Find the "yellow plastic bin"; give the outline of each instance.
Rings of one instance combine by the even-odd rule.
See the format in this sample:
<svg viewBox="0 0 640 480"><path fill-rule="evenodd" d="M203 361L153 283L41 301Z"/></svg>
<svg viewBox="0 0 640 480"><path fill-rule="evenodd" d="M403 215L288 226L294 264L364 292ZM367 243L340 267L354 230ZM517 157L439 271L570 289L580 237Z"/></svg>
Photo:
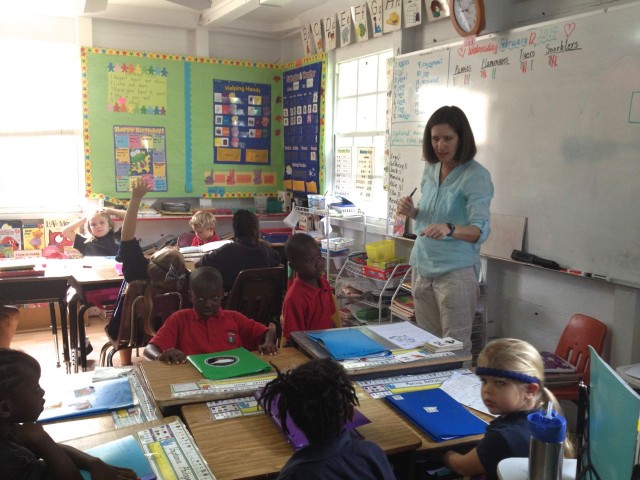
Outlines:
<svg viewBox="0 0 640 480"><path fill-rule="evenodd" d="M391 260L395 258L395 241L390 239L382 240L364 245L367 253L368 259L377 262L385 262Z"/></svg>

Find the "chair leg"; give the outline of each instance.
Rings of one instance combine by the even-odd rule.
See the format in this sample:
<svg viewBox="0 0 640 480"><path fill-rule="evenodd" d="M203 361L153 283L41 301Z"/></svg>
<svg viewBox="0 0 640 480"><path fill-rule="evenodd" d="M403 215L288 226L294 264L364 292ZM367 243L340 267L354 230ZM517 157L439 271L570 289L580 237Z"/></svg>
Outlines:
<svg viewBox="0 0 640 480"><path fill-rule="evenodd" d="M115 355L116 351L116 350L112 348L107 355L106 366L111 367L113 367L113 356Z"/></svg>
<svg viewBox="0 0 640 480"><path fill-rule="evenodd" d="M101 351L99 357L99 364L102 368L103 367L107 366L106 363L107 354L110 348L112 347L111 342L106 342L101 349Z"/></svg>

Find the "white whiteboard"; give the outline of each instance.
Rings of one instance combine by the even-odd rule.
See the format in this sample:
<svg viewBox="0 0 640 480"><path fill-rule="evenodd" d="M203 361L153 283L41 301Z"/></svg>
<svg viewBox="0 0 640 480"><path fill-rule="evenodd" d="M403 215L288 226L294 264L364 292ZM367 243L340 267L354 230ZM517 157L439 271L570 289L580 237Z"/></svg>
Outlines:
<svg viewBox="0 0 640 480"><path fill-rule="evenodd" d="M469 46L461 43L396 57L393 72L391 122L389 140L389 217L388 234L392 234L397 199L419 186L424 164L420 159L423 128L431 113L442 105L457 105L465 111L471 123L478 147L477 160L490 170L495 189L491 210L495 213L527 217L525 247L530 253L557 261L560 265L640 284L640 29L640 2L488 37Z"/></svg>

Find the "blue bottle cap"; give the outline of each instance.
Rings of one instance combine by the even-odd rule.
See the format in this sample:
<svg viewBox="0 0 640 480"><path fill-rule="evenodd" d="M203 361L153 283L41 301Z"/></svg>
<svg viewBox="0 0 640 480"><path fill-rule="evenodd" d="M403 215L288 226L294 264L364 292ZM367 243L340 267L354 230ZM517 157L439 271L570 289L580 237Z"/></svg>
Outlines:
<svg viewBox="0 0 640 480"><path fill-rule="evenodd" d="M554 410L552 410L550 418L546 416L546 412L535 412L528 415L528 425L532 436L537 440L547 443L563 443L566 437L566 427L567 427L565 418Z"/></svg>

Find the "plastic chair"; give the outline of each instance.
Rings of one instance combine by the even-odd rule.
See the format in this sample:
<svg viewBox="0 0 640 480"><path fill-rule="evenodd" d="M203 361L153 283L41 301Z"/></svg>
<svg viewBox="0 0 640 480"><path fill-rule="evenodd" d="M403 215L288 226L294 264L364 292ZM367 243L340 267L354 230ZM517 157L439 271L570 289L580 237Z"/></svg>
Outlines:
<svg viewBox="0 0 640 480"><path fill-rule="evenodd" d="M120 334L118 339L111 339L102 347L99 359L100 366L113 366L113 356L118 350L125 349L139 348L146 346L151 337L143 331L142 325L143 319L141 314L144 300L144 296L138 294L130 303L125 300L126 310L122 313L129 316L129 322L122 321L126 329L126 323L129 323L128 335L122 336ZM153 304L153 309L151 317L154 322L154 333L171 314L178 310L182 309L183 301L182 295L177 292L168 292L163 294L159 294L154 297Z"/></svg>
<svg viewBox="0 0 640 480"><path fill-rule="evenodd" d="M225 304L225 309L238 311L248 317L266 325L273 321L278 325L281 312L284 292L284 268L280 266L258 269L250 269L241 271L236 278Z"/></svg>
<svg viewBox="0 0 640 480"><path fill-rule="evenodd" d="M607 332L607 326L598 320L583 314L574 314L560 336L556 349L555 354L563 358L576 367L577 372L581 374L583 382L588 385L590 380L589 361L590 357L588 349L589 344L601 356ZM578 384L575 385L553 387L549 388L557 399L578 402Z"/></svg>
<svg viewBox="0 0 640 480"><path fill-rule="evenodd" d="M177 239L177 247L180 248L191 246L192 244L193 239L196 237L195 233L191 232L185 232L181 234L180 234Z"/></svg>

